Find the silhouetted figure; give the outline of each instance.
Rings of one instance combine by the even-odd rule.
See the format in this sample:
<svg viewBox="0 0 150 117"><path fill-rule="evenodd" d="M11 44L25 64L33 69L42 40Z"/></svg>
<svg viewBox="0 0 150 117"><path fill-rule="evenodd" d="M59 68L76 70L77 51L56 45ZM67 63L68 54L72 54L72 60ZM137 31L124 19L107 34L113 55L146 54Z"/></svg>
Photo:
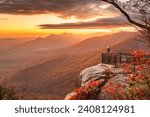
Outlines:
<svg viewBox="0 0 150 117"><path fill-rule="evenodd" d="M107 51L108 53L107 57L108 65L110 62L110 55L109 55L111 48L109 47L107 47Z"/></svg>
<svg viewBox="0 0 150 117"><path fill-rule="evenodd" d="M107 52L110 53L111 49L110 47L107 47Z"/></svg>

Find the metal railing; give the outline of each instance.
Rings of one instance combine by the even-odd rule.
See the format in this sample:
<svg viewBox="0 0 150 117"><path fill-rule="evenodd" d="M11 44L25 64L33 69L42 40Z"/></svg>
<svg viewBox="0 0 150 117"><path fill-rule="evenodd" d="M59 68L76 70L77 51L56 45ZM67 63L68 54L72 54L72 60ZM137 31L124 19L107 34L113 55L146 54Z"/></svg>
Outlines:
<svg viewBox="0 0 150 117"><path fill-rule="evenodd" d="M131 61L135 61L135 57L127 53L102 53L102 63L107 64L111 64L117 66L115 65L119 65L123 63L131 63Z"/></svg>

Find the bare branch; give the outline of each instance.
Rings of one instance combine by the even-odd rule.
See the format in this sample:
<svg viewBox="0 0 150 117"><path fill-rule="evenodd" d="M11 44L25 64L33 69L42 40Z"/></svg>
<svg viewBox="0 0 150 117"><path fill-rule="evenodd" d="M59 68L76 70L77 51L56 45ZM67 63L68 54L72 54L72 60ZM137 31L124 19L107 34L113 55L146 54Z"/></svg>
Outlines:
<svg viewBox="0 0 150 117"><path fill-rule="evenodd" d="M122 8L116 1L118 0L100 0L106 2L116 7L127 19L130 23L135 25L143 29L149 30L150 32L150 27L141 23L134 21L126 11L122 9Z"/></svg>

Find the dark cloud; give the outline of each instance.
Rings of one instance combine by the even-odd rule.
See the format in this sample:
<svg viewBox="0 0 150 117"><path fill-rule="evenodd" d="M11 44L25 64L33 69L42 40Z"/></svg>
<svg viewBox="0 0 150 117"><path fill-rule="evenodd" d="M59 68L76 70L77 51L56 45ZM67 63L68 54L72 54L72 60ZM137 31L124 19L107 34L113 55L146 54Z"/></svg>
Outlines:
<svg viewBox="0 0 150 117"><path fill-rule="evenodd" d="M82 18L93 17L98 15L102 15L106 14L107 10L102 10L104 9L100 8L100 5L107 4L103 2L99 2L95 0L0 0L0 13L14 14L17 15L27 15L40 14L44 14L51 13L56 14L63 18L73 16L78 18Z"/></svg>
<svg viewBox="0 0 150 117"><path fill-rule="evenodd" d="M56 24L46 24L40 25L38 26L42 29L94 29L110 27L112 28L113 27L119 27L128 26L127 23L126 19L122 18L124 17L118 16L120 17L108 18L104 18L93 21L87 22L70 23Z"/></svg>
<svg viewBox="0 0 150 117"><path fill-rule="evenodd" d="M101 7L102 5L106 5L106 3L97 1L98 0L0 0L0 13L10 14L17 15L25 15L44 14L55 14L60 17L65 18L74 17L82 19L91 18L96 18L96 16L105 16L114 14L113 11L114 8L111 6L107 6L107 8ZM110 27L114 26L122 26L126 25L122 22L122 19L124 18L118 17L114 18L108 18L98 19L94 21L86 22L71 23L59 24L46 24L40 25L40 28L45 29L84 29L93 29L100 28L108 26Z"/></svg>

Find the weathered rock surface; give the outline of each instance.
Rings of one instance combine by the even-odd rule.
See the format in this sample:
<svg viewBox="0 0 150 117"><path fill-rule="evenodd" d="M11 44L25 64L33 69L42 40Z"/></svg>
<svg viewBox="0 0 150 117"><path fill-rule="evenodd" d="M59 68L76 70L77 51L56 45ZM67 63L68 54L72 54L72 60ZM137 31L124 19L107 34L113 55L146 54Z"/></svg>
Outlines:
<svg viewBox="0 0 150 117"><path fill-rule="evenodd" d="M114 65L102 64L98 64L98 65L87 68L82 71L81 70L80 77L81 87L86 86L91 81L95 81L99 80L104 83L106 83L102 85L104 86L106 85L111 88L112 86L110 86L111 83L109 82L113 82L113 86L115 85L119 85L121 84L128 85L125 83L125 79L127 79L127 77L120 68L116 68ZM100 88L100 91L98 95L98 99L111 99L104 90L103 87L97 87ZM73 93L68 94L65 99L72 99L72 97L74 97L78 94L75 92L71 92Z"/></svg>
<svg viewBox="0 0 150 117"><path fill-rule="evenodd" d="M112 90L117 90L113 88L115 87L114 86L124 85L127 86L127 82L126 84L125 79L129 78L125 75L123 74L115 74L117 75L108 80L106 84L104 85L107 86ZM110 97L110 95L106 92L105 91L105 90L102 86L101 91L98 96L98 99L101 100L110 100L114 98ZM125 88L120 90L122 90L122 91L127 89ZM112 83L114 84L111 84Z"/></svg>
<svg viewBox="0 0 150 117"><path fill-rule="evenodd" d="M112 65L100 64L97 65L92 67L87 68L82 71L81 72L80 74L81 86L84 86L89 83L89 81L93 80L91 81L102 80L102 79L105 80L109 77L107 75L109 74L110 77L113 77L119 74L122 74L122 70L118 68L116 68Z"/></svg>

